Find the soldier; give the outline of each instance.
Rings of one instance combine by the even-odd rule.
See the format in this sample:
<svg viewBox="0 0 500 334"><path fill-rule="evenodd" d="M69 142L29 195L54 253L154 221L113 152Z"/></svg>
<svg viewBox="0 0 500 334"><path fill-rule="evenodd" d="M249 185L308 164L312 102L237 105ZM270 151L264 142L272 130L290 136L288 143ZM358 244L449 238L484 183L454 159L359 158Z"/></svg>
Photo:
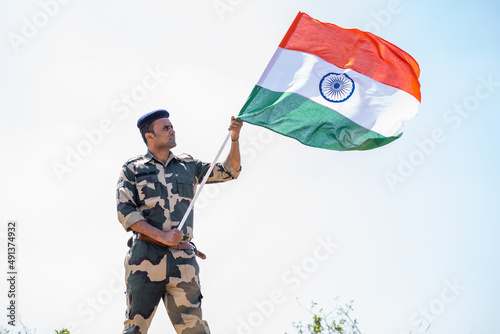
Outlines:
<svg viewBox="0 0 500 334"><path fill-rule="evenodd" d="M193 212L190 213L181 231L176 229L193 198L196 185L200 183L211 165L189 157L175 156L170 150L176 146L175 133L166 110L156 110L141 117L136 124L148 149L146 154L129 160L122 168L117 187L117 202L118 218L126 231L133 231L134 237L125 261L126 298L127 302L126 319L123 333L146 334L160 300L162 298L170 319L177 333L188 334L210 333L207 322L202 320L199 269L195 255L202 256L190 241L193 235ZM231 117L230 129L232 142L230 151L224 163L217 163L209 177L207 183L223 182L237 178L241 169L238 137L243 123Z"/></svg>

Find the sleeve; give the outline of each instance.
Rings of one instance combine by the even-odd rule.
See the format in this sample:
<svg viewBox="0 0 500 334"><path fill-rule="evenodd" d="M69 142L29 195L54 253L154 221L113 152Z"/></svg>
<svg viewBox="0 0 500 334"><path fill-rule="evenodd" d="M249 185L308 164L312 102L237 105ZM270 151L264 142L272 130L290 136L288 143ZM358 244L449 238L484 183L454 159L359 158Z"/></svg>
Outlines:
<svg viewBox="0 0 500 334"><path fill-rule="evenodd" d="M117 209L118 219L125 229L127 231L131 231L130 226L136 222L144 219L144 217L137 207L138 197L134 172L126 164L122 169L118 181L116 194L117 198Z"/></svg>
<svg viewBox="0 0 500 334"><path fill-rule="evenodd" d="M217 163L214 167L206 183L215 183L224 182L232 180L237 179L240 173L241 169L237 172L226 160L222 163ZM197 160L197 171L196 176L198 184L201 183L211 164L203 162Z"/></svg>

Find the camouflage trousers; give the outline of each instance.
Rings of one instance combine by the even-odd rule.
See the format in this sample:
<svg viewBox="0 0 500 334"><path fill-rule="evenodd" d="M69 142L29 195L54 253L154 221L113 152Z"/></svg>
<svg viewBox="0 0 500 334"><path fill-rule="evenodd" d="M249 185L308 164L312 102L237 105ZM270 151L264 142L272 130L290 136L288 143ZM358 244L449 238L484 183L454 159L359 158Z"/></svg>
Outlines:
<svg viewBox="0 0 500 334"><path fill-rule="evenodd" d="M173 326L178 334L210 334L207 322L202 320L201 302L202 298L199 281L199 269L194 252L190 250L174 250L155 245L142 240L136 240L125 258L125 270L127 306L125 325L123 334L146 334L161 298L164 303Z"/></svg>

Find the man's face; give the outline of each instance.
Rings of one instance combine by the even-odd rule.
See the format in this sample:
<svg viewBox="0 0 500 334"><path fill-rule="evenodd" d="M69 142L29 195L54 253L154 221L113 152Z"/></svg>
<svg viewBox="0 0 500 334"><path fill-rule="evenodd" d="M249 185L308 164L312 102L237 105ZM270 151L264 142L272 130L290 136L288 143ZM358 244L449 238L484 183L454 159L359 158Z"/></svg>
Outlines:
<svg viewBox="0 0 500 334"><path fill-rule="evenodd" d="M165 149L169 150L176 146L175 136L175 132L173 128L172 124L168 118L162 118L155 121L153 125L154 132L153 139L150 143L157 149Z"/></svg>

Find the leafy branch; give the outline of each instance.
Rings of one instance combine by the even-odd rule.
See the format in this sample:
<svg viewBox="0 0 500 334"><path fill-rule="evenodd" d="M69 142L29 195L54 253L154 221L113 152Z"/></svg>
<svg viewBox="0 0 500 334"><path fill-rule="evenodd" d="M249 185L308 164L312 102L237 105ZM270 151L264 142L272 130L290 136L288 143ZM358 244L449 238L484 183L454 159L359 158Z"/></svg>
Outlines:
<svg viewBox="0 0 500 334"><path fill-rule="evenodd" d="M0 334L36 334L36 329L34 330L28 328L23 324L21 323L23 330L21 331L17 331L17 332L13 330L4 328L5 327L0 327ZM63 329L59 331L57 330L55 330L55 334L70 334L69 330L65 329Z"/></svg>
<svg viewBox="0 0 500 334"><path fill-rule="evenodd" d="M318 309L318 304L314 302L311 302L311 306L307 309L301 305L305 309L313 316L311 323L305 325L301 322L293 323L294 328L298 334L302 334L306 333L313 334L361 334L361 333L358 327L358 323L357 319L352 319L349 313L354 311L352 306L354 302L352 301L344 306L338 306L338 297L337 300L337 306L331 311L326 314L322 307Z"/></svg>

